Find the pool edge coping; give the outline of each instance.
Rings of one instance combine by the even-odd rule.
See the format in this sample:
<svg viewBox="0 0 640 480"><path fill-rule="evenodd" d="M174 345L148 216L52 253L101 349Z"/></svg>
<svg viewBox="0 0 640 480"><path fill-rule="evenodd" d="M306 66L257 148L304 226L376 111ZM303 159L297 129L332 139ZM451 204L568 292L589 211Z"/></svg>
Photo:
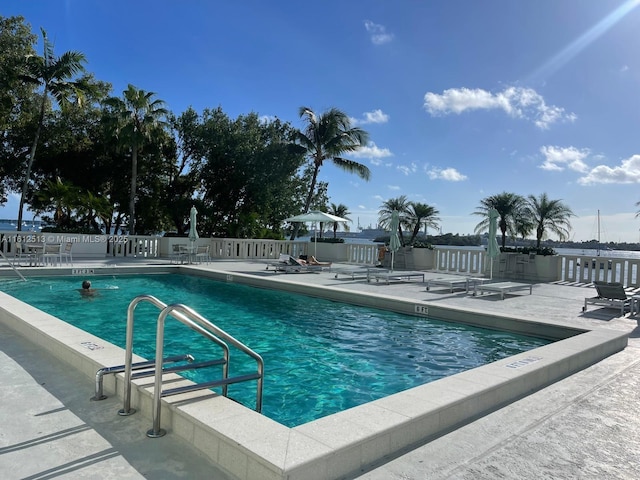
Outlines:
<svg viewBox="0 0 640 480"><path fill-rule="evenodd" d="M290 429L222 397L206 394L197 404L193 403L199 395L189 394L163 399L163 427L179 435L236 478L281 478L294 479L334 478L356 472L402 450L425 442L580 370L626 347L628 334L614 330L578 328L583 332L543 347L402 392ZM9 326L92 378L98 368L122 363L125 351L110 344L94 350L87 349L83 342L108 343L8 296L8 309L2 306L0 319L13 324ZM148 381L136 381L132 399L145 416L150 418L151 390ZM105 382L105 392L122 394L122 377ZM228 281L229 272L206 271L208 277L224 276ZM503 321L523 321L513 317L491 314ZM411 308L416 301L397 298ZM20 315L29 316L31 321L21 320ZM233 273L236 279L247 275ZM348 291L349 296L363 293ZM208 423L216 421L216 429ZM313 289L331 288L309 286Z"/></svg>

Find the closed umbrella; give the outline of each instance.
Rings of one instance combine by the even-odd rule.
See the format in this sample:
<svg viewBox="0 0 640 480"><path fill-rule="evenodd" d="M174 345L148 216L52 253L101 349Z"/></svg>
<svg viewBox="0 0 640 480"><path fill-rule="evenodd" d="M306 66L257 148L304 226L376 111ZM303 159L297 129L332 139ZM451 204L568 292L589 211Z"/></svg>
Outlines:
<svg viewBox="0 0 640 480"><path fill-rule="evenodd" d="M391 232L390 236L389 249L391 252L391 269L393 272L393 268L395 252L398 251L401 245L398 233L399 223L400 225L400 216L397 210L392 211L390 226Z"/></svg>
<svg viewBox="0 0 640 480"><path fill-rule="evenodd" d="M347 219L316 210L312 210L307 213L298 215L293 217L287 218L284 221L295 223L326 223L343 222L345 223L349 221ZM317 229L314 229L315 242L314 256L317 256Z"/></svg>
<svg viewBox="0 0 640 480"><path fill-rule="evenodd" d="M497 234L497 223L499 216L499 212L494 208L489 209L489 231L487 251L487 256L490 262L490 278L492 279L493 266L493 262L495 258L499 256L500 252L496 236Z"/></svg>
<svg viewBox="0 0 640 480"><path fill-rule="evenodd" d="M197 209L193 205L190 211L190 227L188 237L191 244L191 253L195 252L194 251L194 246L199 237L197 230Z"/></svg>

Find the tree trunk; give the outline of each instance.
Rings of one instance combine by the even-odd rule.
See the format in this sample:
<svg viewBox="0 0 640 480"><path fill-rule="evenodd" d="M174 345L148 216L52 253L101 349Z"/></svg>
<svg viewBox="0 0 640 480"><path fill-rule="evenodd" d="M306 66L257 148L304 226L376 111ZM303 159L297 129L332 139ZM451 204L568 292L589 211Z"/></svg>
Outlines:
<svg viewBox="0 0 640 480"><path fill-rule="evenodd" d="M45 112L47 93L47 88L45 87L42 100L36 134L31 149L28 162L21 194L18 213L18 218L17 231L21 231L22 229L23 210L29 186L30 175L35 157L37 146L41 132Z"/></svg>
<svg viewBox="0 0 640 480"><path fill-rule="evenodd" d="M137 142L134 141L132 149L132 167L131 184L130 191L131 189L129 208L129 213L130 217L129 222L129 235L135 235L135 202L137 182L137 155L138 153Z"/></svg>
<svg viewBox="0 0 640 480"><path fill-rule="evenodd" d="M319 172L320 165L316 163L309 192L306 200L304 209L303 213L308 213L312 199L317 181L318 172ZM299 230L300 224L295 222L291 236L290 240L293 241L297 236Z"/></svg>

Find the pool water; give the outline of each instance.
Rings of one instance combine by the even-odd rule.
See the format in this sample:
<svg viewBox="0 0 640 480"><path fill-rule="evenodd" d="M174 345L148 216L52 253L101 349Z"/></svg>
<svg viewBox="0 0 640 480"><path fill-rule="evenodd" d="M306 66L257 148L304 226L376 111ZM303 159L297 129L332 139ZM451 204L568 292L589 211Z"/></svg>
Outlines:
<svg viewBox="0 0 640 480"><path fill-rule="evenodd" d="M31 279L27 282L0 282L0 289L21 300L101 338L124 348L128 305L136 295L151 294L166 304L182 303L190 307L262 356L265 363L263 414L287 426L291 427L395 393L550 343L548 340L400 314L304 296L177 274L139 276L93 277L91 281L98 294L91 297L80 295L82 277L59 277ZM190 353L199 361L220 357L220 349L176 320L168 319L165 328L165 356ZM135 310L134 352L148 359L155 358L155 329L159 310L144 301ZM255 404L255 381L229 386L229 396L252 408ZM230 376L255 371L255 362L231 350ZM220 378L220 366L182 374L196 382Z"/></svg>

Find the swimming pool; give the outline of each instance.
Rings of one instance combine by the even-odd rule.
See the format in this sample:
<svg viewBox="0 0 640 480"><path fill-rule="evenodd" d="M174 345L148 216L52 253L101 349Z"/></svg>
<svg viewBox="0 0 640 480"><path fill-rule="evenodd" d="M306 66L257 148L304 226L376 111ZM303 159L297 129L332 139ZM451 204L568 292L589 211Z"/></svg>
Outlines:
<svg viewBox="0 0 640 480"><path fill-rule="evenodd" d="M138 276L96 277L91 279L99 294L88 299L78 293L82 279L77 277L38 278L23 282L0 283L0 289L21 300L119 346L124 346L127 306L136 295L152 294L167 304L176 302L186 304L263 356L265 363L265 387L262 412L274 420L291 427L398 392L548 344L548 340L366 308L305 296L177 274ZM178 322L170 320L166 327L165 356L190 353L198 359L211 358L211 344ZM149 359L154 359L155 330L158 309L142 304L137 307L134 352ZM229 395L252 408L255 401L255 385L242 384L229 387ZM196 381L205 381L220 376L210 371L185 372L186 377ZM233 374L255 367L250 361Z"/></svg>

